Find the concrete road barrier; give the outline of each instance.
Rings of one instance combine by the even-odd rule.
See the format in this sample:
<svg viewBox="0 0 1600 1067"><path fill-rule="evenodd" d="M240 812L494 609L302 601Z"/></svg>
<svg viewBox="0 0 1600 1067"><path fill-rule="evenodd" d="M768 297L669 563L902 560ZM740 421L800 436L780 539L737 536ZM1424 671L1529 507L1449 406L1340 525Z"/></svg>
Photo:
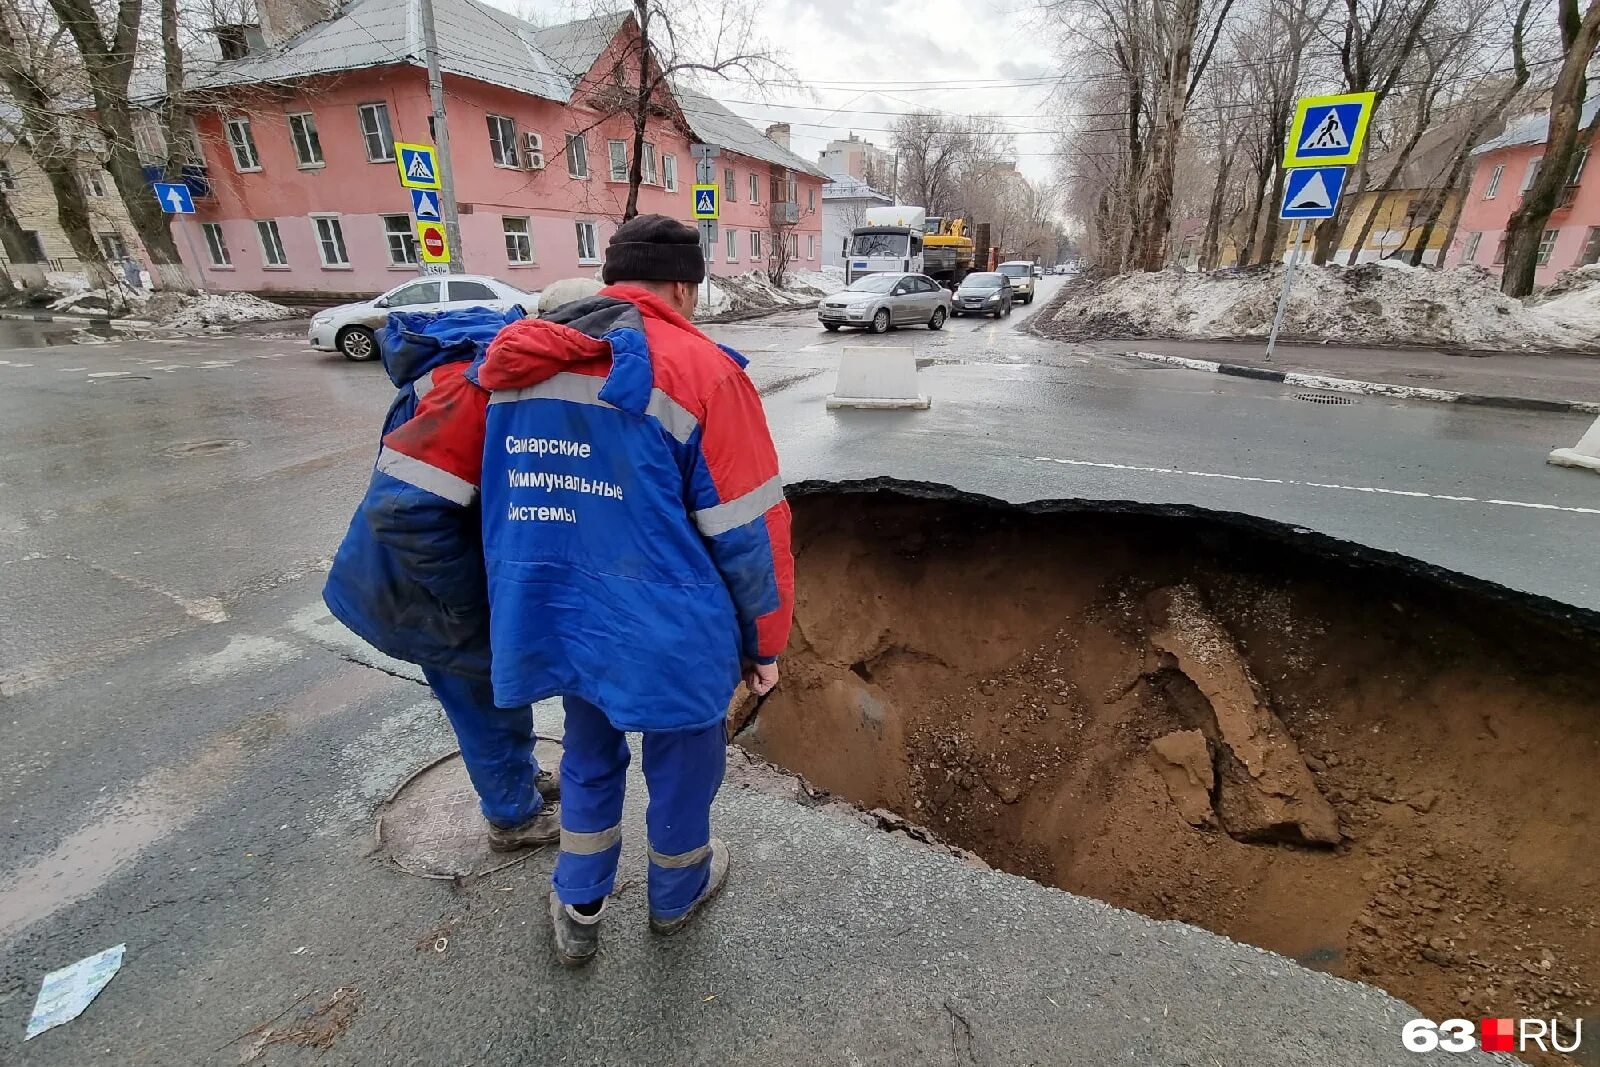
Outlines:
<svg viewBox="0 0 1600 1067"><path fill-rule="evenodd" d="M845 407L878 409L927 409L932 402L929 396L918 392L918 378L914 349L907 347L847 347L842 349L835 391L826 400L828 409Z"/></svg>
<svg viewBox="0 0 1600 1067"><path fill-rule="evenodd" d="M1549 454L1548 463L1558 465L1583 468L1600 473L1600 419L1597 419L1574 448L1555 449Z"/></svg>

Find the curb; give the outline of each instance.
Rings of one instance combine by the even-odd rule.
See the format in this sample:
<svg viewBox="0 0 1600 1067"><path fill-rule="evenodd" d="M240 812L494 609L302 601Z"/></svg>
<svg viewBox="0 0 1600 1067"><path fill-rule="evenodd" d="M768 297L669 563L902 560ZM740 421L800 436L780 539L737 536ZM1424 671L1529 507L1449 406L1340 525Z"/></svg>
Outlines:
<svg viewBox="0 0 1600 1067"><path fill-rule="evenodd" d="M697 324L701 323L712 324L728 324L757 319L789 311L815 309L822 299L820 297L807 303L775 306L771 307L728 312L693 320Z"/></svg>
<svg viewBox="0 0 1600 1067"><path fill-rule="evenodd" d="M107 316L89 316L48 313L35 313L0 311L0 320L47 322L73 322L93 326L109 326L125 320L113 319Z"/></svg>
<svg viewBox="0 0 1600 1067"><path fill-rule="evenodd" d="M1144 361L1208 373L1215 373L1326 391L1517 410L1600 415L1600 402L1560 401L1520 397L1465 393L1450 390L1362 381L1301 372L1272 370L1263 368L1145 352L1132 351L1123 354Z"/></svg>

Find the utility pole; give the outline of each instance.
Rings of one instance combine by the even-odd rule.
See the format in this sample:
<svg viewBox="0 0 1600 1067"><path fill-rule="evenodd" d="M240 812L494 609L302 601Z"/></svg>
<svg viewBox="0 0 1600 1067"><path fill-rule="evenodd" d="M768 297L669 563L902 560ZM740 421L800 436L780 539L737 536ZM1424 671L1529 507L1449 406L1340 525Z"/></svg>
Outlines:
<svg viewBox="0 0 1600 1067"><path fill-rule="evenodd" d="M448 273L462 273L464 254L453 182L453 170L433 6L432 0L420 0L421 19L432 112L432 121L441 187L439 193L442 220L451 251Z"/></svg>

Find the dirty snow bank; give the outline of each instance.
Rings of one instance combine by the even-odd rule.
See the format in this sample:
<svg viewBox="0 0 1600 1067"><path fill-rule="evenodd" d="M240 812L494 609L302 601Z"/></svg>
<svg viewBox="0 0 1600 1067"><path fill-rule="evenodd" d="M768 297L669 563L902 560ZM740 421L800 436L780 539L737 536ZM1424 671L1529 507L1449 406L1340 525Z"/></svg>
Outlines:
<svg viewBox="0 0 1600 1067"><path fill-rule="evenodd" d="M789 269L783 289L773 285L764 270L757 270L734 276L714 276L712 280L712 301L708 308L704 296L704 285L698 310L700 314L720 314L812 305L821 297L842 289L844 285L843 271L836 268L825 268L819 271Z"/></svg>
<svg viewBox="0 0 1600 1067"><path fill-rule="evenodd" d="M1591 338L1600 337L1600 263L1572 269L1561 273L1551 285L1536 295L1532 303L1533 308L1548 318L1561 323L1572 329L1587 333Z"/></svg>
<svg viewBox="0 0 1600 1067"><path fill-rule="evenodd" d="M158 326L176 329L194 329L245 322L274 320L294 317L297 312L285 306L245 293L214 293L184 294L163 292L153 295L146 304L145 315Z"/></svg>
<svg viewBox="0 0 1600 1067"><path fill-rule="evenodd" d="M1600 297L1588 296L1590 311L1585 319L1553 301L1540 305L1503 296L1490 272L1473 267L1439 270L1390 264L1349 267L1300 265L1281 331L1284 338L1359 344L1426 344L1492 348L1593 347L1600 343ZM1064 339L1141 336L1207 339L1267 336L1282 284L1282 265L1194 274L1174 270L1123 275L1071 286L1050 321L1040 323L1040 331Z"/></svg>

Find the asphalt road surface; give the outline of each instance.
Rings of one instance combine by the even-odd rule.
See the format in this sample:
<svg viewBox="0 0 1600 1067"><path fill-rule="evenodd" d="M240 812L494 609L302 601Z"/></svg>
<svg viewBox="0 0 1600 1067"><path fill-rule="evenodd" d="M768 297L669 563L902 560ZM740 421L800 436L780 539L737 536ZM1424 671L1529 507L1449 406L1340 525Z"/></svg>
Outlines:
<svg viewBox="0 0 1600 1067"><path fill-rule="evenodd" d="M1413 1010L1379 993L1177 924L1157 923L958 861L842 814L795 805L790 785L752 775L724 790L717 818L737 850L735 884L693 932L664 945L644 933L642 885L620 897L602 961L586 975L564 974L549 957L543 915L548 855L466 887L404 876L372 857L372 808L414 769L451 748L440 712L420 686L381 669L330 625L318 600L323 571L365 483L390 388L380 368L311 352L296 340L212 338L0 350L0 715L0 1063L237 1063L259 1045L264 1063L731 1063L1412 1064L1397 1035ZM1593 544L1600 479L1544 468L1542 448L1575 440L1582 420L1373 403L1336 416L1248 382L1144 368L1018 336L1013 320L869 337L827 334L799 314L715 331L751 355L791 477L893 475L985 484L998 495L1119 493L1157 499L1200 498L1327 526L1362 508L1372 540L1478 542L1481 558L1522 557L1526 584L1588 603L1597 585L1580 547ZM823 412L840 345L912 343L937 400L925 415ZM22 1045L23 1026L44 973L120 942L129 946L122 971L83 1017ZM326 1049L262 1041L262 1026L302 1016L344 988L359 1008ZM1285 485L1285 477L1547 504L1561 511ZM639 789L630 794L625 864L642 874ZM1209 469L1280 482L1234 482L1169 472Z"/></svg>

